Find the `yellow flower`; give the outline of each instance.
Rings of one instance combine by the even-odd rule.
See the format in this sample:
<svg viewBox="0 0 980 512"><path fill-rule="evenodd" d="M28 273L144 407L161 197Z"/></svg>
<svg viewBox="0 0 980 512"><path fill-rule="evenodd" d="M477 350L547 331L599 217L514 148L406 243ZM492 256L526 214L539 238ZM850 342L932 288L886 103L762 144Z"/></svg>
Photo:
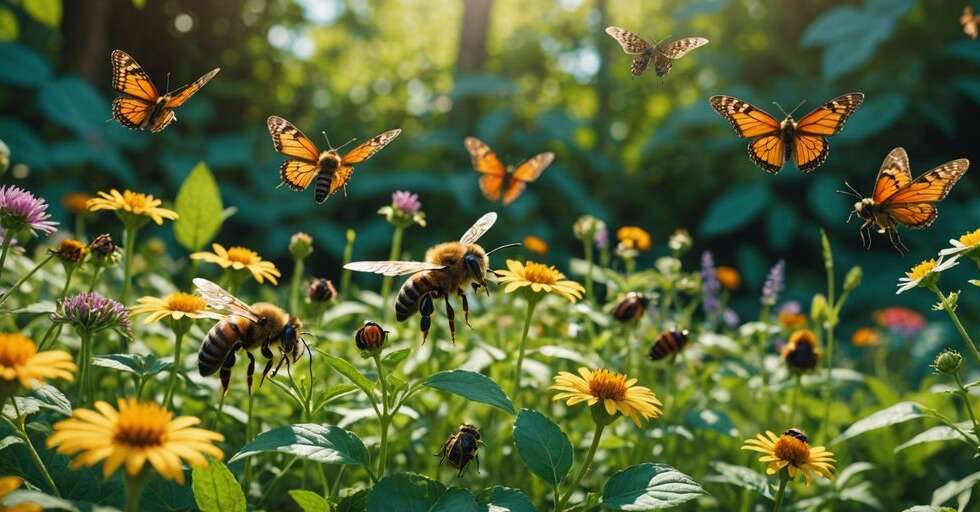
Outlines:
<svg viewBox="0 0 980 512"><path fill-rule="evenodd" d="M524 247L529 250L529 251L542 256L547 254L549 247L545 241L539 237L531 235L524 238L523 243Z"/></svg>
<svg viewBox="0 0 980 512"><path fill-rule="evenodd" d="M630 418L637 426L641 426L641 419L654 419L661 415L661 403L649 388L635 385L637 379L627 379L626 375L599 368L595 372L581 366L577 375L567 372L560 372L554 379L554 384L548 389L562 391L554 396L553 401L566 400L569 406L585 402L591 407L601 402L607 415L613 416L619 413Z"/></svg>
<svg viewBox="0 0 980 512"><path fill-rule="evenodd" d="M856 347L868 347L877 346L880 342L880 336L877 330L871 327L863 327L856 330L852 335L851 342Z"/></svg>
<svg viewBox="0 0 980 512"><path fill-rule="evenodd" d="M62 196L61 202L64 208L70 213L77 215L85 215L88 211L88 201L93 198L90 194L82 192L68 192Z"/></svg>
<svg viewBox="0 0 980 512"><path fill-rule="evenodd" d="M639 251L646 251L650 249L652 245L652 239L649 233L640 227L634 226L625 226L619 228L616 233L617 239L628 249L633 249Z"/></svg>
<svg viewBox="0 0 980 512"><path fill-rule="evenodd" d="M232 268L236 270L248 269L259 284L263 283L266 279L275 285L281 274L272 262L265 261L255 252L247 248L238 246L231 247L227 250L219 244L212 244L213 252L199 252L191 254L190 259L201 260L217 264L224 268Z"/></svg>
<svg viewBox="0 0 980 512"><path fill-rule="evenodd" d="M938 254L942 257L960 254L975 253L975 251L980 251L980 228L971 232L967 232L958 239L950 239L949 241L952 247L941 250Z"/></svg>
<svg viewBox="0 0 980 512"><path fill-rule="evenodd" d="M835 460L832 453L828 451L822 446L810 447L808 437L797 429L788 429L780 436L768 431L744 442L742 449L759 452L765 455L759 458L759 462L767 463L767 474L772 475L786 468L791 479L795 478L797 474L803 474L808 486L812 480L813 474L816 473L831 480Z"/></svg>
<svg viewBox="0 0 980 512"><path fill-rule="evenodd" d="M905 277L899 278L897 294L919 286L934 284L938 278L938 274L957 265L959 256L954 256L946 261L941 256L938 260L932 259L923 261L912 267Z"/></svg>
<svg viewBox="0 0 980 512"><path fill-rule="evenodd" d="M0 333L0 387L6 387L16 382L23 388L31 388L47 379L59 378L71 381L76 368L69 353L62 351L47 351L38 353L36 345L27 337L19 333Z"/></svg>
<svg viewBox="0 0 980 512"><path fill-rule="evenodd" d="M9 476L5 477L0 477L0 501L23 484L23 479L15 476ZM0 506L0 512L40 512L44 509L37 504L31 503L19 503L19 504L7 507Z"/></svg>
<svg viewBox="0 0 980 512"><path fill-rule="evenodd" d="M501 283L506 283L505 292L509 293L526 286L530 286L532 291L536 293L553 293L563 297L573 302L583 297L585 291L584 287L578 283L570 280L566 280L564 275L554 267L534 262L527 262L523 264L514 260L506 260L507 270L494 271Z"/></svg>
<svg viewBox="0 0 980 512"><path fill-rule="evenodd" d="M178 214L171 210L159 207L163 202L150 195L125 190L122 194L117 189L113 189L109 192L98 192L99 197L87 200L88 211L109 210L123 211L135 215L149 217L157 224L161 225L164 219L177 220Z"/></svg>
<svg viewBox="0 0 980 512"><path fill-rule="evenodd" d="M716 270L716 277L718 280L726 289L731 291L737 289L741 285L742 279L740 274L735 268L726 266L719 266Z"/></svg>
<svg viewBox="0 0 980 512"><path fill-rule="evenodd" d="M796 329L804 327L807 322L807 317L805 314L791 311L780 311L778 317L778 322L783 326L790 329Z"/></svg>
<svg viewBox="0 0 980 512"><path fill-rule="evenodd" d="M106 479L124 464L128 475L138 475L147 461L163 477L183 485L184 477L181 458L194 467L204 467L208 464L205 454L220 459L224 453L212 443L225 439L221 434L204 429L192 427L201 421L196 417L184 416L174 419L172 414L157 403L118 399L118 411L107 402L99 401L95 403L95 411L87 409L75 409L71 418L59 422L54 425L54 433L48 438L47 445L63 454L76 455L71 467L93 466L103 460L103 474Z"/></svg>
<svg viewBox="0 0 980 512"><path fill-rule="evenodd" d="M181 292L175 292L164 298L146 296L138 299L138 305L130 308L131 314L150 314L144 321L145 324L154 323L166 317L176 320L180 320L185 317L190 319L205 318L221 319L221 315L207 310L207 305L204 300L195 295Z"/></svg>

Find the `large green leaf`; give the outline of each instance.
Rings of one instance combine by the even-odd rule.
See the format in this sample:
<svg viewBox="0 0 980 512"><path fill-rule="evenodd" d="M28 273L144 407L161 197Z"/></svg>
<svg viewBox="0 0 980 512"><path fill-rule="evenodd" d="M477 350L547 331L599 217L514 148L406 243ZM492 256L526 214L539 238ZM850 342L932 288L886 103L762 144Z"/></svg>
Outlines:
<svg viewBox="0 0 980 512"><path fill-rule="evenodd" d="M217 235L222 223L223 203L217 183L206 163L200 161L191 171L179 189L175 202L175 211L180 215L173 225L175 237L184 248L190 251L199 251Z"/></svg>
<svg viewBox="0 0 980 512"><path fill-rule="evenodd" d="M851 118L838 137L839 140L861 140L877 134L891 127L905 112L908 102L905 96L890 93L876 96L867 100Z"/></svg>
<svg viewBox="0 0 980 512"><path fill-rule="evenodd" d="M247 444L229 460L229 463L264 452L276 452L294 455L321 463L353 465L368 465L368 452L361 440L353 433L336 426L313 424L296 424L282 427L261 433L251 442Z"/></svg>
<svg viewBox="0 0 980 512"><path fill-rule="evenodd" d="M43 84L51 78L52 72L51 68L45 59L36 53L33 49L18 43L0 43L0 62L4 63L0 68L0 83L21 86L35 86Z"/></svg>
<svg viewBox="0 0 980 512"><path fill-rule="evenodd" d="M715 483L720 483L733 485L750 490L763 496L770 499L775 499L769 481L765 475L747 467L731 464L719 461L712 461L711 466L717 473L704 478L706 482Z"/></svg>
<svg viewBox="0 0 980 512"><path fill-rule="evenodd" d="M239 484L232 473L225 464L219 461L212 461L205 467L197 467L192 470L192 484L195 502L202 512L244 512L246 508L246 499Z"/></svg>
<svg viewBox="0 0 980 512"><path fill-rule="evenodd" d="M301 509L305 512L327 512L328 508L328 502L320 495L311 491L298 489L296 490L290 490L289 494Z"/></svg>
<svg viewBox="0 0 980 512"><path fill-rule="evenodd" d="M706 494L702 487L690 477L665 464L645 463L633 466L612 476L605 484L602 495L603 505L607 508L632 511L657 510L676 506Z"/></svg>
<svg viewBox="0 0 980 512"><path fill-rule="evenodd" d="M437 373L429 377L423 384L430 387L462 396L469 400L487 404L513 414L513 404L497 383L480 373L468 370L451 370Z"/></svg>
<svg viewBox="0 0 980 512"><path fill-rule="evenodd" d="M110 109L108 101L89 83L77 77L60 77L44 84L38 92L38 105L47 120L53 124L69 129L81 138L100 137L106 126L106 112ZM91 142L86 143L91 146Z"/></svg>
<svg viewBox="0 0 980 512"><path fill-rule="evenodd" d="M108 368L136 375L144 378L151 377L169 369L173 363L159 359L153 354L142 355L138 354L110 354L93 358L92 363L97 366Z"/></svg>
<svg viewBox="0 0 980 512"><path fill-rule="evenodd" d="M52 28L56 28L61 24L62 16L62 0L23 0L22 6L26 13L39 22Z"/></svg>
<svg viewBox="0 0 980 512"><path fill-rule="evenodd" d="M514 429L514 437L517 451L523 461L532 472L553 486L557 486L565 477L572 466L573 458L573 448L567 437L560 428L543 415L535 411L523 408L518 414Z"/></svg>
<svg viewBox="0 0 980 512"><path fill-rule="evenodd" d="M429 511L446 492L445 486L439 482L418 474L408 473L399 473L383 478L375 485L367 499L367 512L412 512Z"/></svg>
<svg viewBox="0 0 980 512"><path fill-rule="evenodd" d="M474 496L468 490L457 488L451 488L444 494L439 499L429 510L431 512L480 512L480 508Z"/></svg>
<svg viewBox="0 0 980 512"><path fill-rule="evenodd" d="M322 357L326 360L328 364L358 387L366 393L371 393L374 386L374 383L366 377L358 370L346 360L332 355L325 352L319 351Z"/></svg>
<svg viewBox="0 0 980 512"><path fill-rule="evenodd" d="M907 448L921 444L935 442L957 440L970 444L970 440L964 438L962 434L955 429L945 425L939 425L926 430L916 435L907 441L895 447L894 452L896 453ZM957 426L961 431L967 432L973 427L970 421L958 423Z"/></svg>
<svg viewBox="0 0 980 512"><path fill-rule="evenodd" d="M478 500L482 507L479 512L537 512L529 497L521 490L498 485L485 489L478 494Z"/></svg>
<svg viewBox="0 0 980 512"><path fill-rule="evenodd" d="M876 412L869 416L854 423L829 444L834 445L857 436L873 430L919 418L926 416L924 407L916 402L900 402L882 410Z"/></svg>
<svg viewBox="0 0 980 512"><path fill-rule="evenodd" d="M715 236L736 230L751 221L768 206L771 194L767 180L754 180L750 182L735 186L711 203L700 225L700 233L705 236Z"/></svg>

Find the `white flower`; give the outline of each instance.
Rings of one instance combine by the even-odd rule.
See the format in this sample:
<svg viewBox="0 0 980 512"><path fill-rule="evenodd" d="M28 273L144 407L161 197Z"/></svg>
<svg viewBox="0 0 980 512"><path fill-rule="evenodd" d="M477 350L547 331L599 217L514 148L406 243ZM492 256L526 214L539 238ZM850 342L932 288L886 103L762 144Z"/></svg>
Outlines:
<svg viewBox="0 0 980 512"><path fill-rule="evenodd" d="M955 256L947 260L943 260L941 256L938 261L935 259L926 260L912 267L905 277L900 278L897 285L899 287L895 294L899 294L911 289L921 286L924 279L935 276L944 271L957 265L959 256Z"/></svg>
<svg viewBox="0 0 980 512"><path fill-rule="evenodd" d="M939 256L960 255L979 249L980 249L980 229L962 235L959 239L950 239L949 241L952 247L944 249L939 252Z"/></svg>

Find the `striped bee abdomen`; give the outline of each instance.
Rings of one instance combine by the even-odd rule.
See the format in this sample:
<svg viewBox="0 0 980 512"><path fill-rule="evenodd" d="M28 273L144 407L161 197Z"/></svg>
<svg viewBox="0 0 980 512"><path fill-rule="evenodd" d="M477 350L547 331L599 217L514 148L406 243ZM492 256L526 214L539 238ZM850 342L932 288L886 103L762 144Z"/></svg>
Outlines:
<svg viewBox="0 0 980 512"><path fill-rule="evenodd" d="M650 349L649 354L650 359L655 361L663 359L684 349L688 341L688 332L686 331L665 331L657 340Z"/></svg>
<svg viewBox="0 0 980 512"><path fill-rule="evenodd" d="M244 326L238 324L246 319L239 317L231 317L223 320L214 325L205 338L199 351L198 360L199 375L206 376L211 375L218 371L232 347L243 336Z"/></svg>
<svg viewBox="0 0 980 512"><path fill-rule="evenodd" d="M420 297L438 287L428 271L424 271L413 275L407 279L400 289L395 301L395 306L396 320L400 322L405 320L414 314L418 310Z"/></svg>
<svg viewBox="0 0 980 512"><path fill-rule="evenodd" d="M323 203L326 199L329 193L333 174L326 172L322 172L316 177L315 194L315 201L318 203Z"/></svg>

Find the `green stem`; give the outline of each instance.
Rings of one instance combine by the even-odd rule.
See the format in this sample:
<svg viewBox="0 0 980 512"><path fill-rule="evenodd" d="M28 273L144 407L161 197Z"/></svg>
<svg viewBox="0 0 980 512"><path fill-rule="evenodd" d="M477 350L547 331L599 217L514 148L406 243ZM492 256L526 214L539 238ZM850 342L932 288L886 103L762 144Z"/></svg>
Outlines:
<svg viewBox="0 0 980 512"><path fill-rule="evenodd" d="M127 475L125 478L125 512L136 512L140 511L140 498L147 479L144 471L136 475Z"/></svg>
<svg viewBox="0 0 980 512"><path fill-rule="evenodd" d="M164 400L164 407L169 409L171 406L173 395L178 377L181 358L181 352L182 340L185 334L183 329L175 328L174 360L171 370L170 377Z"/></svg>
<svg viewBox="0 0 980 512"><path fill-rule="evenodd" d="M347 269L342 270L341 287L338 293L345 299L350 297L350 289L352 272ZM343 265L350 263L352 259L353 247L355 238L353 230L348 230L346 235L347 239L343 255Z"/></svg>
<svg viewBox="0 0 980 512"><path fill-rule="evenodd" d="M25 423L26 416L21 414L15 398L11 396L10 401L17 417L15 422L4 416L4 418L22 440L27 448L35 464L38 468L46 482L56 496L61 497L60 492L26 432Z"/></svg>
<svg viewBox="0 0 980 512"><path fill-rule="evenodd" d="M828 240L823 232L821 232L824 244L824 258L827 286L827 307L831 309L824 324L827 351L825 359L825 379L822 389L822 396L824 403L824 409L819 434L819 439L825 439L828 434L832 396L832 374L835 343L834 331L836 326L839 309L835 299L835 279L833 255Z"/></svg>
<svg viewBox="0 0 980 512"><path fill-rule="evenodd" d="M528 301L519 348L518 356L512 390L511 397L516 407L519 401L519 394L521 390L522 370L529 330L534 310L538 302L537 297L529 297Z"/></svg>
<svg viewBox="0 0 980 512"><path fill-rule="evenodd" d="M304 270L304 262L302 258L296 258L295 261L294 270L291 282L290 294L289 297L290 311L295 312L299 311L299 300L300 295L299 290L302 277Z"/></svg>
<svg viewBox="0 0 980 512"><path fill-rule="evenodd" d="M980 361L980 352L958 317L953 306L949 303L946 296L939 290L937 286L933 285L928 288L935 293L940 300L944 310L947 312L951 320L959 332L964 341L965 341L978 361Z"/></svg>
<svg viewBox="0 0 980 512"><path fill-rule="evenodd" d="M91 388L90 384L91 374L90 376L91 333L85 330L80 329L78 333L80 337L80 341L79 360L77 365L79 369L78 388L79 401L84 405L88 403L89 398L88 393Z"/></svg>
<svg viewBox="0 0 980 512"><path fill-rule="evenodd" d="M385 276L383 280L381 292L382 300L383 317L386 322L390 321L391 311L394 309L387 307L388 302L388 298L392 288L393 278L389 276ZM401 252L402 241L405 227L396 226L393 234L389 256L389 260L392 261L399 259Z"/></svg>
<svg viewBox="0 0 980 512"><path fill-rule="evenodd" d="M81 241L85 241L85 220L84 218L85 214L80 213L75 215L75 238Z"/></svg>
<svg viewBox="0 0 980 512"><path fill-rule="evenodd" d="M961 395L967 410L969 416L974 426L973 431L979 442L980 440L980 424L979 424L970 400L969 392L964 386L958 371L952 374L956 383L960 390Z"/></svg>
<svg viewBox="0 0 980 512"><path fill-rule="evenodd" d="M594 265L593 242L591 238L582 241L583 243L584 255L588 265L588 270L585 279L585 285L588 298L589 296L589 301L594 304L596 300L593 289L593 277L592 277Z"/></svg>
<svg viewBox="0 0 980 512"><path fill-rule="evenodd" d="M245 445L251 442L253 438L253 395L250 389L249 391L247 401L247 413L246 434ZM248 457L245 462L244 475L242 484L246 497L249 493L250 483L252 476L252 463L253 457Z"/></svg>
<svg viewBox="0 0 980 512"><path fill-rule="evenodd" d="M125 226L124 241L124 278L123 289L121 297L121 303L128 308L131 289L131 285L135 245L136 231L135 227Z"/></svg>
<svg viewBox="0 0 980 512"><path fill-rule="evenodd" d="M7 292L0 296L0 304L6 301L6 299L26 281L51 260L55 255L50 253L46 258L42 260L36 265L26 274L13 285L9 288ZM2 267L2 263L0 263L0 267Z"/></svg>
<svg viewBox="0 0 980 512"><path fill-rule="evenodd" d="M2 276L4 266L9 249L12 244L13 240L13 233L10 231L5 231L2 246L0 246L0 276Z"/></svg>
<svg viewBox="0 0 980 512"><path fill-rule="evenodd" d="M772 512L779 512L781 509L784 497L786 485L787 485L789 477L788 478L788 474L785 470L780 472L780 482L777 494L773 505Z"/></svg>
<svg viewBox="0 0 980 512"><path fill-rule="evenodd" d="M596 453L605 425L597 422L592 442L583 464L573 480L570 487L566 491L564 495L558 502L555 508L555 512L561 512L589 469Z"/></svg>
<svg viewBox="0 0 980 512"><path fill-rule="evenodd" d="M787 426L793 426L795 418L796 408L798 398L802 385L801 380L801 376L797 374L795 381L789 403L789 408L787 422Z"/></svg>
<svg viewBox="0 0 980 512"><path fill-rule="evenodd" d="M103 270L104 270L104 266L100 264L96 266L93 274L91 282L88 289L88 293L92 293L96 289Z"/></svg>
<svg viewBox="0 0 980 512"><path fill-rule="evenodd" d="M388 393L385 373L379 352L375 352L373 356L378 372L378 378L382 396L382 413L378 417L380 425L381 434L379 454L378 469L377 474L381 477L385 475L388 446L388 431L391 420L388 404Z"/></svg>

